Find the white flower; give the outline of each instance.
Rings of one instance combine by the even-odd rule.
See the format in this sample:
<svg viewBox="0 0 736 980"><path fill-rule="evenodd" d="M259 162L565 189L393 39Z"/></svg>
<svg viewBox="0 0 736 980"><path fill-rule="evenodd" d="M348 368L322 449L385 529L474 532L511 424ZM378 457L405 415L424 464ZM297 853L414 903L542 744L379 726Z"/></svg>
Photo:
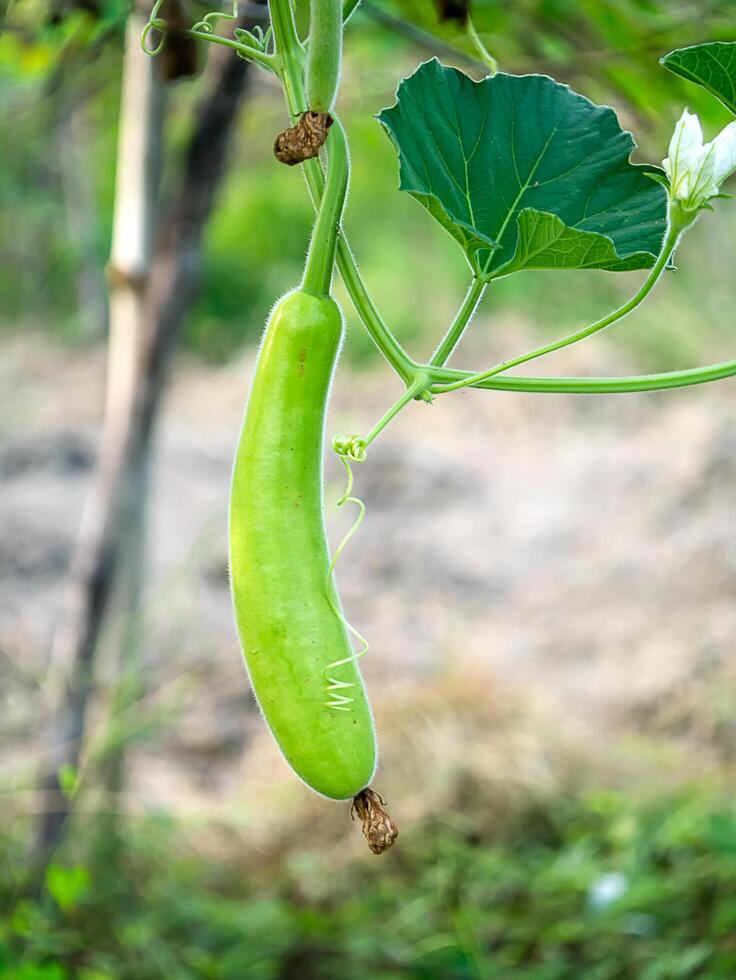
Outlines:
<svg viewBox="0 0 736 980"><path fill-rule="evenodd" d="M736 122L730 123L712 142L704 144L701 126L697 116L685 110L675 129L669 148L669 157L662 162L670 182L670 197L685 211L697 211L707 204L708 200L719 193L720 185L736 168Z"/></svg>
<svg viewBox="0 0 736 980"><path fill-rule="evenodd" d="M719 185L736 170L736 121L733 121L719 134L713 142L715 148L714 179Z"/></svg>

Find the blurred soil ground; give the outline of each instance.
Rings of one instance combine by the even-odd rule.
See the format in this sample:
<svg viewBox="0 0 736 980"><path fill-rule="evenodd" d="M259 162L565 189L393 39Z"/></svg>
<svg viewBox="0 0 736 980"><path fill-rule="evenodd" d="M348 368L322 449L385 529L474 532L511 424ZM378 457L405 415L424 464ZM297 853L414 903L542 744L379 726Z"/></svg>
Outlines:
<svg viewBox="0 0 736 980"><path fill-rule="evenodd" d="M409 407L380 438L356 473L356 491L367 503L367 519L337 568L347 615L372 642L363 666L376 709L383 752L377 787L397 803L402 820L413 820L452 783L455 799L466 777L485 783L500 810L519 787L552 792L592 770L600 782L700 774L731 765L736 724L736 386L733 381L679 392L592 398L465 392ZM224 368L179 360L160 426L150 500L150 558L141 628L147 696L126 713L133 742L126 805L134 810L161 806L191 821L230 820L257 850L293 833L292 810L324 819L325 806L293 780L260 722L245 679L231 615L226 566L226 511L230 466L254 355L251 348ZM33 809L32 774L37 764L49 641L95 455L102 401L103 352L52 347L45 337L5 340L0 368L3 411L0 426L0 724L3 777L21 811ZM399 392L387 368L337 376L328 431L366 432ZM487 363L535 342L522 323L500 323L484 339L481 319L459 364ZM606 374L633 370L603 341L549 359L548 373ZM332 458L327 465L328 522L333 543L353 518L333 507L342 489L342 470ZM104 664L100 688L109 686Z"/></svg>

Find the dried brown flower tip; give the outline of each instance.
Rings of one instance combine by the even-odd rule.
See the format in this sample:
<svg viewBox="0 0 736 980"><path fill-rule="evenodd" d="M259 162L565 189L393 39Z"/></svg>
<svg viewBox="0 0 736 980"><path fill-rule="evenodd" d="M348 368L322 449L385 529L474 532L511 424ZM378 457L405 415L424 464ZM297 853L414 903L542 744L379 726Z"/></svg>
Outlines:
<svg viewBox="0 0 736 980"><path fill-rule="evenodd" d="M369 848L373 854L381 854L392 846L398 835L398 828L385 809L385 804L381 797L368 787L353 799L351 810L351 816L357 815L362 822L362 831L368 843Z"/></svg>
<svg viewBox="0 0 736 980"><path fill-rule="evenodd" d="M326 112L318 112L309 110L301 114L296 124L280 133L275 140L274 151L277 160L291 166L318 156L320 148L326 140L329 128L333 122L332 116Z"/></svg>

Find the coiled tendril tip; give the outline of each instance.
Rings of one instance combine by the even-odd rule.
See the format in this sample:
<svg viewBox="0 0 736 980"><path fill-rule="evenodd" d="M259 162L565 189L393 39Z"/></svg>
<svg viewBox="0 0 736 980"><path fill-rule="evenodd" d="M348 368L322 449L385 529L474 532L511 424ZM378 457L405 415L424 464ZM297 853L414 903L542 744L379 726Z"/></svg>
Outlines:
<svg viewBox="0 0 736 980"><path fill-rule="evenodd" d="M367 456L367 447L366 440L356 435L350 436L339 434L333 437L332 444L332 448L343 461L346 459L356 462L364 462Z"/></svg>
<svg viewBox="0 0 736 980"><path fill-rule="evenodd" d="M230 21L238 19L238 5L237 0L233 0L231 13L215 11L210 12L201 20L194 24L191 30L209 34L214 33L215 23L218 19L222 19Z"/></svg>

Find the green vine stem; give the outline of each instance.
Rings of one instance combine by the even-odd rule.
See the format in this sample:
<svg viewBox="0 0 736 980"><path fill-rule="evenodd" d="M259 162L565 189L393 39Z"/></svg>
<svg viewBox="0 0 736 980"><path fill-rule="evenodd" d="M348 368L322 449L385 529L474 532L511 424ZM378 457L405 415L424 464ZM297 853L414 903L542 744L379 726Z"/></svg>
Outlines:
<svg viewBox="0 0 736 980"><path fill-rule="evenodd" d="M389 364L407 385L412 383L418 366L403 349L381 317L366 288L344 233L340 230L337 246L337 263L339 271L358 314L370 336ZM303 79L305 50L298 37L289 0L270 0L269 5L276 49L276 70L281 80L290 115L294 120L308 108ZM316 208L324 190L324 176L319 160L307 160L302 166L313 202Z"/></svg>
<svg viewBox="0 0 736 980"><path fill-rule="evenodd" d="M342 13L343 23L345 25L360 4L361 0L344 0Z"/></svg>
<svg viewBox="0 0 736 980"><path fill-rule="evenodd" d="M456 381L443 383L432 383L431 392L437 394L453 391L482 382L513 367L569 346L597 333L625 317L640 305L646 298L659 280L676 248L683 229L677 226L669 226L659 256L638 292L622 306L590 325L551 343L537 348L527 353L500 363L488 370L469 375Z"/></svg>
<svg viewBox="0 0 736 980"><path fill-rule="evenodd" d="M440 366L446 363L460 341L463 334L482 298L488 281L476 276L472 281L462 305L451 325L429 361L429 366Z"/></svg>
<svg viewBox="0 0 736 980"><path fill-rule="evenodd" d="M345 202L349 175L349 159L346 135L339 120L334 114L328 137L328 174L311 237L302 284L303 290L317 296L326 296L330 294L339 226Z"/></svg>
<svg viewBox="0 0 736 980"><path fill-rule="evenodd" d="M475 48L480 58L486 67L490 76L496 75L499 69L497 60L493 56L487 49L474 24L470 12L468 12L466 25L468 37Z"/></svg>
<svg viewBox="0 0 736 980"><path fill-rule="evenodd" d="M362 462L366 459L368 447L405 406L428 388L429 378L426 372L422 371L417 376L413 382L388 410L374 426L365 438L355 435L350 436L340 434L335 436L332 441L332 447L346 466L349 477L348 494L352 487L352 472L347 461ZM348 499L347 494L343 499Z"/></svg>
<svg viewBox="0 0 736 980"><path fill-rule="evenodd" d="M736 359L697 368L643 375L601 378L593 377L549 377L497 376L481 381L472 381L470 386L483 389L538 393L603 394L626 393L664 390L692 386L725 379L736 375ZM442 367L429 369L430 378L437 381L470 380L473 373Z"/></svg>
<svg viewBox="0 0 736 980"><path fill-rule="evenodd" d="M193 38L215 43L229 47L237 51L242 57L255 62L270 71L275 71L275 60L273 56L244 43L236 40L212 33L203 32L192 29L187 29L182 32Z"/></svg>
<svg viewBox="0 0 736 980"><path fill-rule="evenodd" d="M361 443L365 450L383 430L409 402L416 398L427 386L429 382L429 375L424 371L420 371L412 383L403 394L386 412Z"/></svg>
<svg viewBox="0 0 736 980"><path fill-rule="evenodd" d="M269 0L269 8L274 40L274 54L276 61L276 72L281 82L290 115L293 121L308 109L304 80L304 72L307 54L306 48L299 38L297 32L290 0ZM317 206L318 199L313 202Z"/></svg>

